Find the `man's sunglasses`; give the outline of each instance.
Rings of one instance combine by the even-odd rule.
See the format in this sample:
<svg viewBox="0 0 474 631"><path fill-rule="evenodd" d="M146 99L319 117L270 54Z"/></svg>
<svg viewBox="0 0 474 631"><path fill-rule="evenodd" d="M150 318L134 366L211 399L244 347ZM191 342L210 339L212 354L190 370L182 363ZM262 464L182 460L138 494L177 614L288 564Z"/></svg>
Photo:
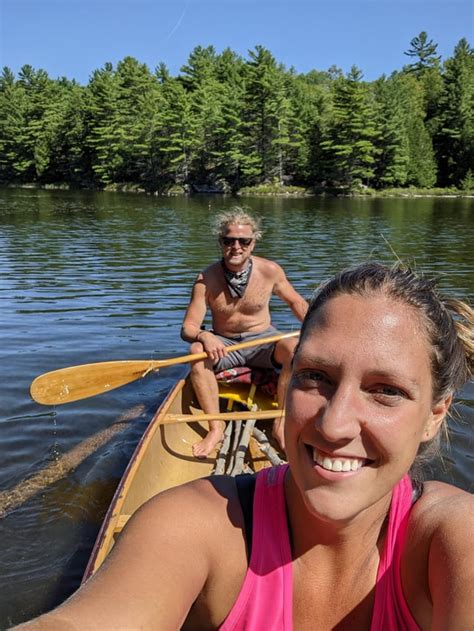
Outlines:
<svg viewBox="0 0 474 631"><path fill-rule="evenodd" d="M222 244L227 247L234 245L235 241L239 243L241 247L248 247L252 242L253 241L253 237L249 238L237 237L221 237L220 239Z"/></svg>

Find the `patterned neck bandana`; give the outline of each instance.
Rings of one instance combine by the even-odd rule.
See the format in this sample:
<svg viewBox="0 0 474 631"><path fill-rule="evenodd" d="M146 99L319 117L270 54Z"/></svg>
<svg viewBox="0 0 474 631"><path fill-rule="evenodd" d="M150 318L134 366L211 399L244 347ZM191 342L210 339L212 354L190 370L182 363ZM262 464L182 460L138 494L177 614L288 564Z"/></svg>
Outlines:
<svg viewBox="0 0 474 631"><path fill-rule="evenodd" d="M244 294L248 284L253 266L252 259L250 259L247 268L240 272L233 272L226 268L224 261L222 259L222 265L227 286L232 298L241 298Z"/></svg>

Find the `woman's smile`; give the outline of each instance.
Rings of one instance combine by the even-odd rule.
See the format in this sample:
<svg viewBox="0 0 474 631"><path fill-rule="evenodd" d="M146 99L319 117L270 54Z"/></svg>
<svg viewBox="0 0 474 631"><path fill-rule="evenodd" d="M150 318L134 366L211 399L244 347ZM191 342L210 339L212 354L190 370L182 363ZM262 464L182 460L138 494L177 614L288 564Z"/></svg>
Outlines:
<svg viewBox="0 0 474 631"><path fill-rule="evenodd" d="M296 352L286 407L286 446L292 472L299 487L306 493L310 493L312 509L330 515L332 510L328 494L333 485L337 496L334 516L345 514L349 518L389 494L395 482L408 471L419 447L432 407L431 395L432 385L428 345L415 314L407 307L383 296L369 297L342 295L329 300L311 322ZM318 499L318 487L324 495Z"/></svg>
<svg viewBox="0 0 474 631"><path fill-rule="evenodd" d="M356 472L371 462L365 458L354 457L337 455L337 456L332 457L317 449L313 448L313 461L318 465L327 471L348 473L351 472Z"/></svg>

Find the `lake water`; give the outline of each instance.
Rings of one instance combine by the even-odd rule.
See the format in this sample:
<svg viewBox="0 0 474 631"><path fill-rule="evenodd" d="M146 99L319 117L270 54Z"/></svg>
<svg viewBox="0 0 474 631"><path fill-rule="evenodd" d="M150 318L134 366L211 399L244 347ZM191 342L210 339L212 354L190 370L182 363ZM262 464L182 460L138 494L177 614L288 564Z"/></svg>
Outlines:
<svg viewBox="0 0 474 631"><path fill-rule="evenodd" d="M58 407L41 407L29 397L29 385L36 375L64 366L117 359L167 358L188 352L178 333L196 273L219 255L210 225L215 213L236 203L234 199L217 197L165 198L135 195L17 189L0 191L0 459L0 628L23 621L61 602L78 585L102 518L123 470L152 413L185 368L172 367L104 395ZM279 262L298 291L308 297L319 282L343 266L373 258L392 263L396 255L411 262L420 270L438 275L445 292L472 300L474 293L474 199L322 199L240 198L264 218L264 236L256 252ZM474 487L473 454L474 387L471 382L458 399L456 419L452 424L451 449L445 453L444 467L437 467L431 474L471 491ZM286 306L272 302L274 324L283 330L294 328L295 322ZM98 435L99 443L108 431L114 435L94 452L86 441ZM108 430L120 418L134 418L123 423L119 432Z"/></svg>

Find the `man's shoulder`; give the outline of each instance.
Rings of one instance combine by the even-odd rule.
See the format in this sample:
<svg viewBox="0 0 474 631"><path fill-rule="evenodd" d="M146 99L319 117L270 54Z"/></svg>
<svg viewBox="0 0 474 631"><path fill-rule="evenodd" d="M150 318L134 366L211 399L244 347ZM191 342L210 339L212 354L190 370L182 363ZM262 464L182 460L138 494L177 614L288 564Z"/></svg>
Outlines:
<svg viewBox="0 0 474 631"><path fill-rule="evenodd" d="M277 277L282 272L282 268L279 264L272 260L257 256L253 256L252 259L256 269L262 273L269 276L273 278Z"/></svg>
<svg viewBox="0 0 474 631"><path fill-rule="evenodd" d="M212 263L205 268L201 273L202 277L211 276L215 276L216 274L221 272L222 268L222 264L221 260L219 260Z"/></svg>
<svg viewBox="0 0 474 631"><path fill-rule="evenodd" d="M204 284L208 283L214 280L219 277L222 272L222 265L220 260L211 264L197 274L196 282L204 282Z"/></svg>

